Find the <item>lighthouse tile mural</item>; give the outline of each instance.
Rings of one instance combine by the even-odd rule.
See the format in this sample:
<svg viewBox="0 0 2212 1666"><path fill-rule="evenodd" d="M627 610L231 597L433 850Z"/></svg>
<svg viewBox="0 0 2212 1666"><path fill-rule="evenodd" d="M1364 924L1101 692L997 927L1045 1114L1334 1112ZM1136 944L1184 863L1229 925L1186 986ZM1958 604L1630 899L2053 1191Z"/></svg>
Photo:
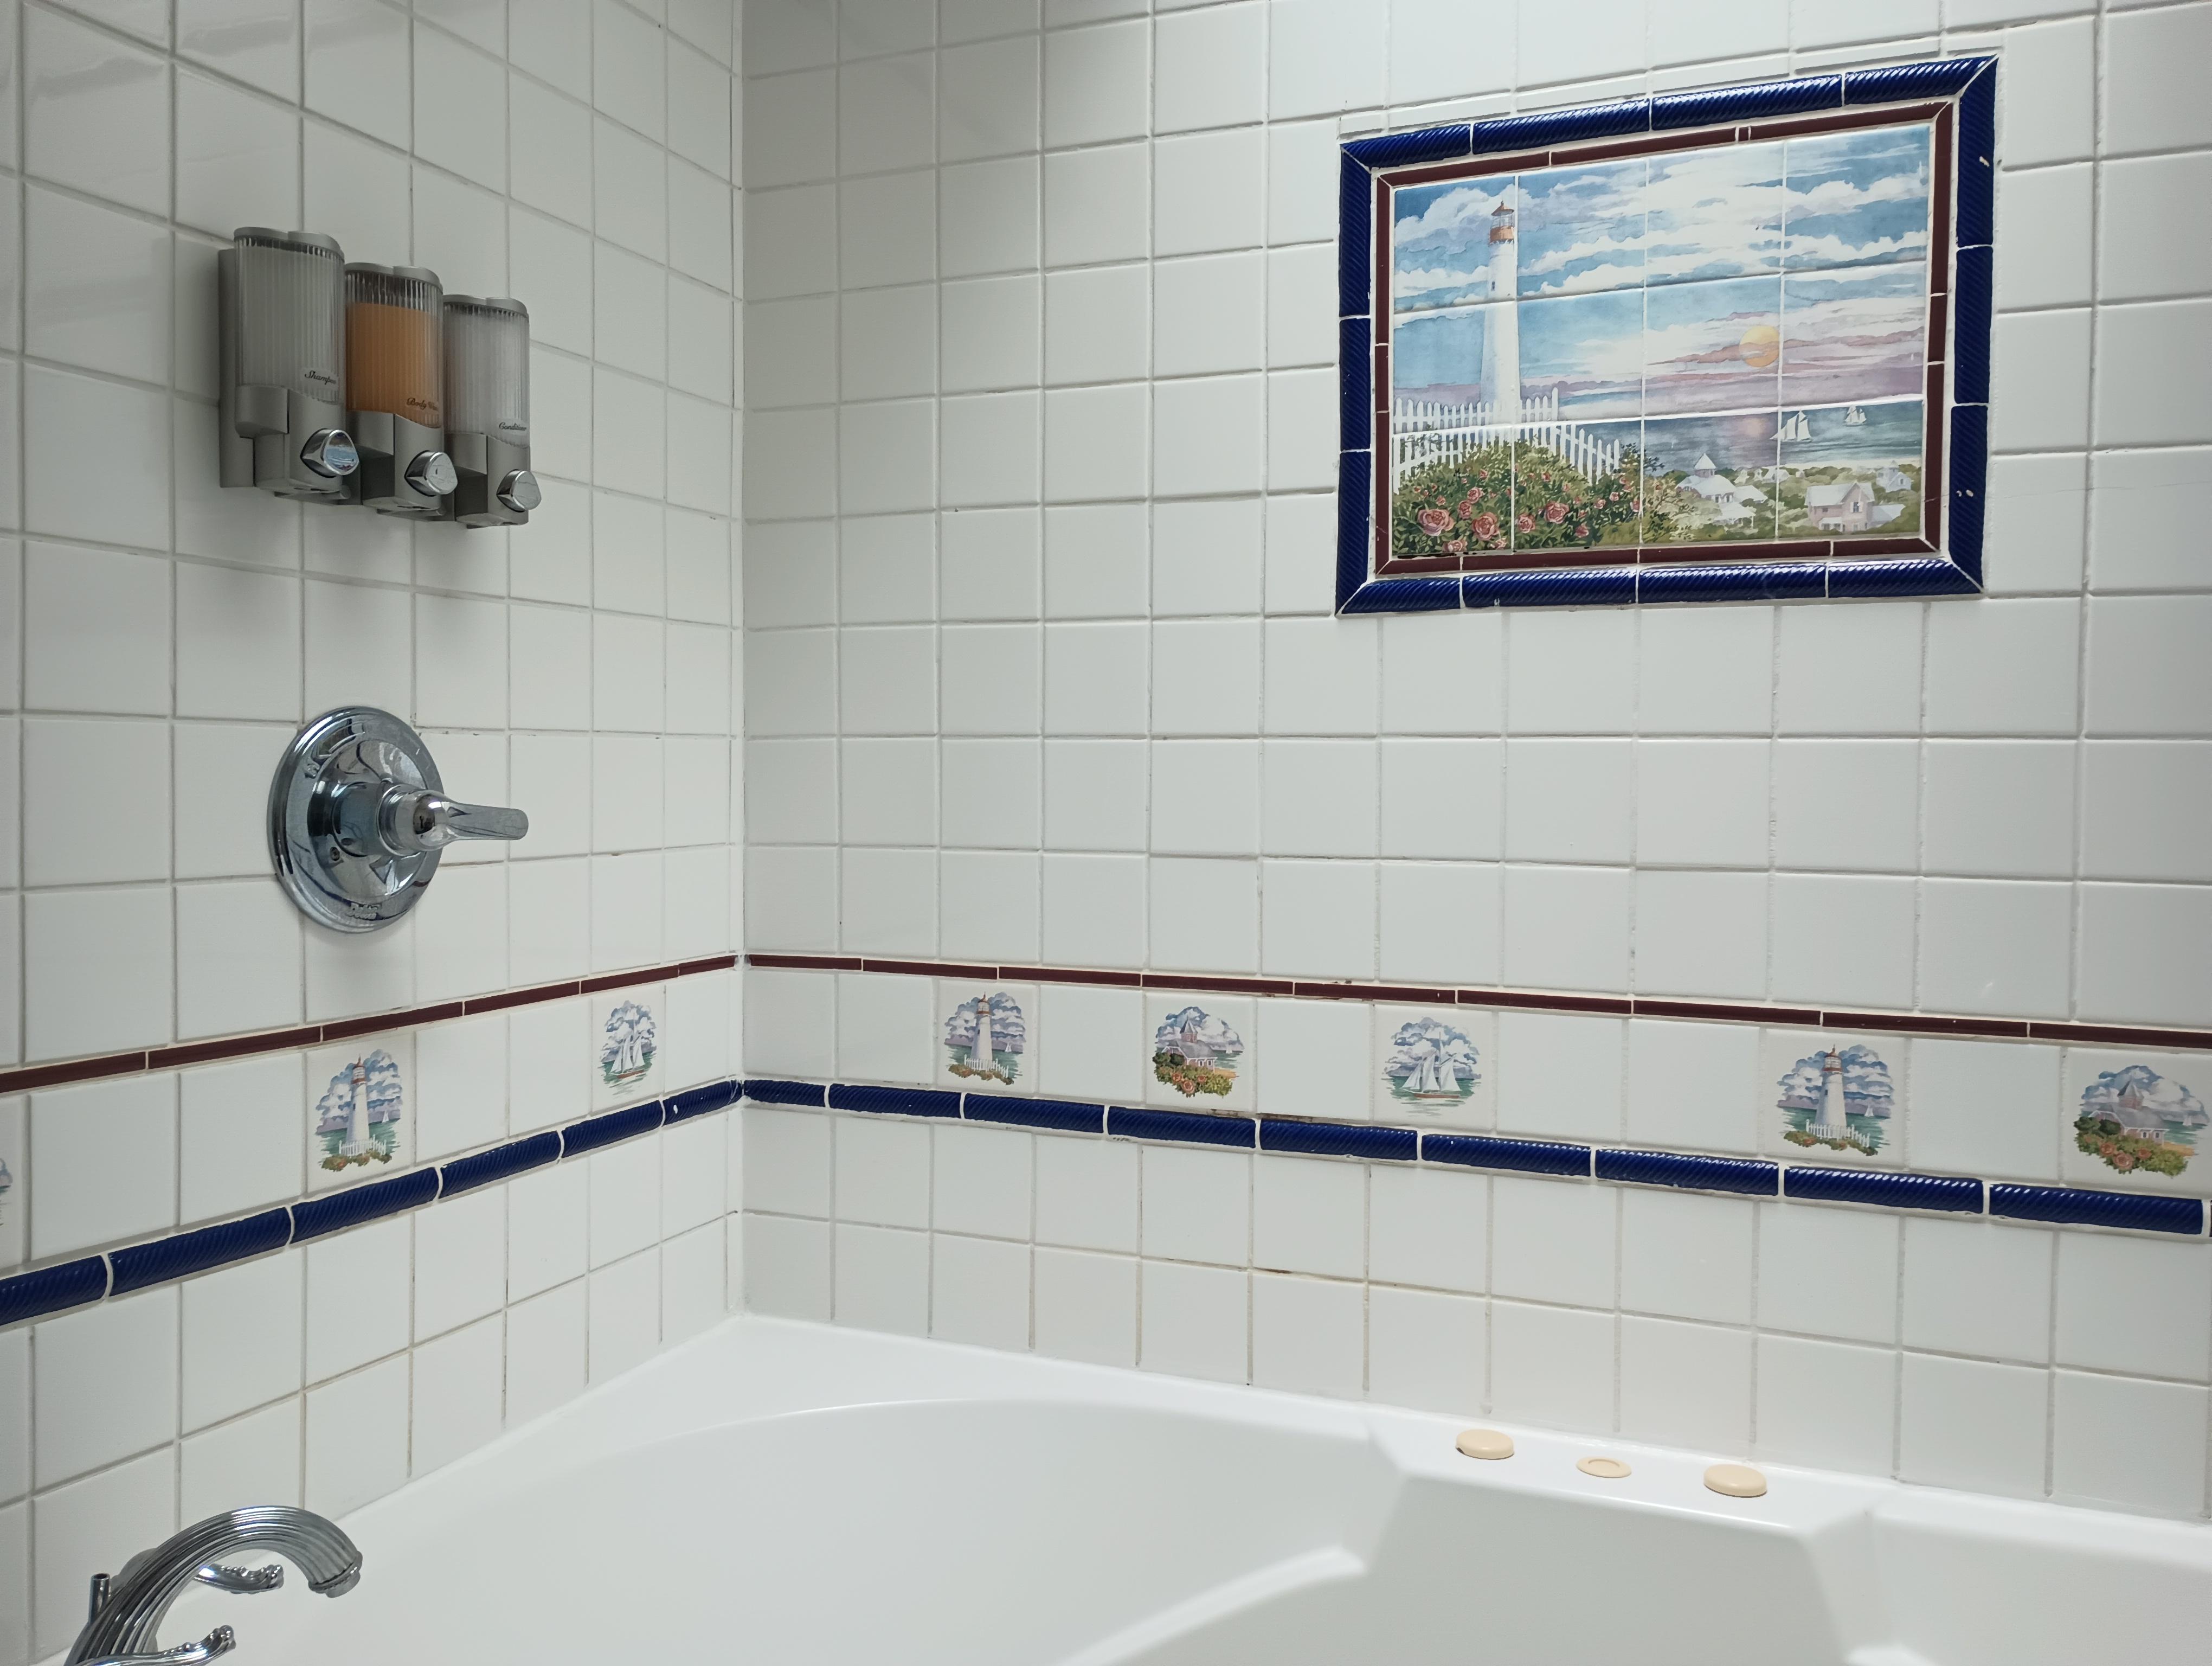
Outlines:
<svg viewBox="0 0 2212 1666"><path fill-rule="evenodd" d="M1393 189L1389 268L1392 494L1387 556L1395 558L1674 544L1905 536L1919 530L1931 294L1933 129L1924 120L1760 143L1697 146L1646 158L1415 180Z"/></svg>
<svg viewBox="0 0 2212 1666"><path fill-rule="evenodd" d="M1790 1030L1765 1032L1763 1075L1772 1097L1764 1146L1768 1154L1824 1164L1901 1166L1905 1159L1903 1072L1905 1050L1897 1037L1835 1031Z"/></svg>
<svg viewBox="0 0 2212 1666"><path fill-rule="evenodd" d="M2198 1152L2212 1118L2203 1094L2212 1090L2211 1055L2069 1050L2067 1058L2062 1150L2062 1178L2074 1183L2199 1195L2212 1194L2212 1170Z"/></svg>
<svg viewBox="0 0 2212 1666"><path fill-rule="evenodd" d="M1146 995L1146 1038L1149 1062L1145 1096L1149 1104L1198 1110L1250 1110L1254 1103L1249 1040L1256 1032L1256 1003L1249 997Z"/></svg>
<svg viewBox="0 0 2212 1666"><path fill-rule="evenodd" d="M1372 1111L1376 1121L1400 1124L1429 1122L1449 1127L1486 1129L1495 1125L1491 1085L1495 1078L1494 1015L1485 1009L1379 1006L1374 1009L1376 1079Z"/></svg>
<svg viewBox="0 0 2212 1666"><path fill-rule="evenodd" d="M413 1036L402 1031L355 1039L339 1047L320 1049L307 1054L307 1091L313 1096L307 1116L307 1170L310 1192L390 1175L406 1166L412 1157L412 1110L409 1090L413 1073Z"/></svg>
<svg viewBox="0 0 2212 1666"><path fill-rule="evenodd" d="M660 1091L665 1073L660 1061L665 1049L665 1006L661 985L628 988L596 1000L590 1008L592 1096L595 1109L611 1109L652 1098Z"/></svg>
<svg viewBox="0 0 2212 1666"><path fill-rule="evenodd" d="M967 1091L1035 1093L1037 1077L1037 1038L1035 1027L1039 1004L1036 987L945 980L938 984L937 1072L943 1085Z"/></svg>

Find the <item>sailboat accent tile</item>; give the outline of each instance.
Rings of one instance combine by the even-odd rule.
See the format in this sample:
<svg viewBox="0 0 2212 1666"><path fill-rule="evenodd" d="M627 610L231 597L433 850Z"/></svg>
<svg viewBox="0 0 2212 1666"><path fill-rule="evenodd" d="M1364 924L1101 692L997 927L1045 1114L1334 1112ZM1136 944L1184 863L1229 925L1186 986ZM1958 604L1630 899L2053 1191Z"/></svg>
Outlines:
<svg viewBox="0 0 2212 1666"><path fill-rule="evenodd" d="M26 1147L26 1099L20 1095L0 1100L0 1268L15 1267L22 1262L26 1254L25 1205L27 1195L27 1161Z"/></svg>
<svg viewBox="0 0 2212 1666"><path fill-rule="evenodd" d="M406 1167L412 1158L414 1106L410 1100L413 1079L414 1038L411 1031L396 1031L351 1039L341 1046L319 1049L307 1054L307 1092L313 1096L307 1109L308 1189L312 1192L389 1176Z"/></svg>
<svg viewBox="0 0 2212 1666"><path fill-rule="evenodd" d="M2212 1163L2199 1151L2212 1118L2203 1097L2212 1087L2206 1055L2069 1049L2066 1059L2061 1174L2067 1183L2203 1195L2212 1192Z"/></svg>
<svg viewBox="0 0 2212 1666"><path fill-rule="evenodd" d="M1379 1006L1374 1008L1376 1079L1372 1113L1378 1122L1432 1122L1445 1127L1486 1129L1494 1126L1495 1019L1489 1010L1455 1007Z"/></svg>
<svg viewBox="0 0 2212 1666"><path fill-rule="evenodd" d="M636 1103L659 1094L665 1074L660 1061L667 1043L664 985L629 988L593 1001L590 1020L592 1097L594 1107L603 1109Z"/></svg>
<svg viewBox="0 0 2212 1666"><path fill-rule="evenodd" d="M936 1037L938 1085L968 1091L1035 1093L1038 1074L1036 1017L1039 1004L1036 987L941 980L937 986L938 1033Z"/></svg>
<svg viewBox="0 0 2212 1666"><path fill-rule="evenodd" d="M1209 1111L1250 1110L1254 1103L1251 1037L1256 1033L1256 1003L1252 998L1148 994L1146 1001L1147 1067L1145 1098L1152 1104Z"/></svg>

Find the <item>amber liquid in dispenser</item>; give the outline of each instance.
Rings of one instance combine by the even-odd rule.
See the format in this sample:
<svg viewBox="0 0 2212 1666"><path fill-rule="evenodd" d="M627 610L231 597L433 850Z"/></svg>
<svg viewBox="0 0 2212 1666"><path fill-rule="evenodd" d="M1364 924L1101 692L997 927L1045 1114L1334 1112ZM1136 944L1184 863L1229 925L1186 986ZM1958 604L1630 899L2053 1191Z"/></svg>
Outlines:
<svg viewBox="0 0 2212 1666"><path fill-rule="evenodd" d="M429 429L443 426L440 390L441 356L438 312L350 299L346 308L348 395L353 410L391 413Z"/></svg>

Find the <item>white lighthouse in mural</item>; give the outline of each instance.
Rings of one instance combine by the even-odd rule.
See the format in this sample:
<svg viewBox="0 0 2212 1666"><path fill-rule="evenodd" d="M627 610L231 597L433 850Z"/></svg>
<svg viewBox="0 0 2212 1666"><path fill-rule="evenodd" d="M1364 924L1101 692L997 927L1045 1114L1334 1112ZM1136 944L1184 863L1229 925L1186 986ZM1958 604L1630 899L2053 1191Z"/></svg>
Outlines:
<svg viewBox="0 0 2212 1666"><path fill-rule="evenodd" d="M348 1157L357 1156L369 1146L368 1071L364 1061L356 1060L350 1067L349 1096L347 1104L345 1128L340 1146L340 1154Z"/></svg>
<svg viewBox="0 0 2212 1666"><path fill-rule="evenodd" d="M1832 1049L1822 1055L1820 1106L1815 1119L1808 1130L1818 1139L1840 1139L1849 1136L1843 1062L1838 1052Z"/></svg>
<svg viewBox="0 0 2212 1666"><path fill-rule="evenodd" d="M1498 419L1516 428L1522 411L1516 307L1504 305L1490 307L1484 318L1481 380L1483 398ZM1514 189L1510 187L1492 212L1489 234L1489 300L1510 302L1517 295L1517 249Z"/></svg>

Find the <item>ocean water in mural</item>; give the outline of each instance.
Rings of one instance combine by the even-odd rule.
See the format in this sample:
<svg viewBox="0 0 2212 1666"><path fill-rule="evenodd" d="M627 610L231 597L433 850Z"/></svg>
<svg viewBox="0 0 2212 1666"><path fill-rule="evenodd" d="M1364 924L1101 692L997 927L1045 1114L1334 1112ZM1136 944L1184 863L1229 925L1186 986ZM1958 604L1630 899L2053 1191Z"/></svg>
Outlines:
<svg viewBox="0 0 2212 1666"><path fill-rule="evenodd" d="M1022 1008L1013 994L1000 991L973 997L957 1005L944 1023L944 1043L948 1056L948 1073L965 1079L994 1080L1010 1086L1020 1078L1028 1030Z"/></svg>
<svg viewBox="0 0 2212 1666"><path fill-rule="evenodd" d="M374 1049L340 1067L315 1106L315 1136L323 1153L319 1166L337 1173L350 1167L392 1160L404 1109L404 1088L398 1062L383 1049Z"/></svg>
<svg viewBox="0 0 2212 1666"><path fill-rule="evenodd" d="M1568 546L1905 535L1917 532L1928 336L1931 128L1924 122L1755 143L1713 145L1650 157L1428 183L1396 190L1391 201L1391 556L1459 556ZM1686 417L1721 424L1725 443L1686 449L1690 429L1663 426ZM1608 518L1595 509L1620 489L1626 514ZM1878 484L1881 470L1908 483Z"/></svg>
<svg viewBox="0 0 2212 1666"><path fill-rule="evenodd" d="M1802 1056L1779 1080L1778 1108L1784 1113L1784 1140L1796 1146L1873 1155L1880 1152L1894 1106L1894 1091L1887 1064L1868 1046L1856 1043Z"/></svg>
<svg viewBox="0 0 2212 1666"><path fill-rule="evenodd" d="M1437 1109L1462 1104L1473 1094L1480 1081L1478 1049L1464 1031L1437 1019L1425 1018L1404 1023L1389 1039L1389 1052L1382 1073L1394 1100L1416 1108Z"/></svg>
<svg viewBox="0 0 2212 1666"><path fill-rule="evenodd" d="M2082 1091L2075 1126L2076 1149L2122 1174L2141 1172L2179 1177L2195 1154L2198 1133L2208 1125L2208 1113L2203 1102L2188 1087L2145 1065L2136 1064L2099 1073Z"/></svg>
<svg viewBox="0 0 2212 1666"><path fill-rule="evenodd" d="M1155 1028L1152 1058L1155 1079L1188 1098L1202 1095L1225 1097L1234 1086L1244 1046L1242 1037L1224 1021L1194 1005L1174 1012Z"/></svg>

